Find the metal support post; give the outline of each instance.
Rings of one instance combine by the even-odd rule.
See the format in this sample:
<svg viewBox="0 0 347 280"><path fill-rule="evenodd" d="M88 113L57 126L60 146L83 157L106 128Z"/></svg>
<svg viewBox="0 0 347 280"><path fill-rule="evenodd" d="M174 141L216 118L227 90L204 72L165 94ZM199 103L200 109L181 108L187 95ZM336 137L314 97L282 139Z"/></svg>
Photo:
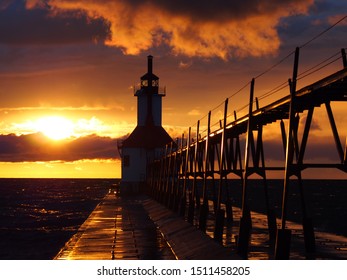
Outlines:
<svg viewBox="0 0 347 280"><path fill-rule="evenodd" d="M215 226L214 235L214 239L219 242L222 242L223 234L224 222L224 218L225 212L221 207L222 192L223 180L223 166L224 158L225 150L224 152L225 146L225 135L227 118L228 100L227 98L225 101L224 113L223 128L223 130L221 140L220 154L219 169L219 177L220 175L219 182L218 191L216 215Z"/></svg>
<svg viewBox="0 0 347 280"><path fill-rule="evenodd" d="M166 183L166 179L168 174L167 175L168 169L168 163L169 161L168 156L168 152L169 148L167 143L165 150L164 161L163 166L163 174L161 182L161 188L160 199L159 201L163 204L165 205L166 191L166 187L167 187Z"/></svg>
<svg viewBox="0 0 347 280"><path fill-rule="evenodd" d="M184 161L183 154L183 150L184 134L182 134L180 147L178 151L177 152L177 159L178 163L177 172L177 181L178 179L176 192L174 206L174 211L178 213L179 212L181 199L183 192L183 187L182 180L184 172L183 171L184 166L183 161Z"/></svg>
<svg viewBox="0 0 347 280"><path fill-rule="evenodd" d="M315 247L315 237L312 220L309 216L306 205L304 191L301 174L302 171L298 171L298 178L301 201L301 204L303 216L303 222L302 220L303 226L304 236L305 248L307 253L314 253L316 248ZM313 105L308 111L301 143L300 149L298 149L298 154L297 163L300 169L301 170L302 165L307 143L310 126L312 122L312 118L314 110Z"/></svg>
<svg viewBox="0 0 347 280"><path fill-rule="evenodd" d="M193 224L194 219L195 205L195 196L197 179L197 157L199 141L198 137L199 135L199 131L200 121L197 122L197 127L196 138L194 154L193 165L193 182L192 189L189 195L189 202L188 213L188 217L187 219L189 223Z"/></svg>
<svg viewBox="0 0 347 280"><path fill-rule="evenodd" d="M209 168L208 169L209 162L210 152L209 154L210 148L210 129L211 115L211 111L209 111L208 116L207 130L207 134L205 144L204 164L203 183L202 197L203 201L201 208L200 206L199 219L199 229L204 232L206 231L206 226L207 218L209 210L208 201L207 184L207 180Z"/></svg>
<svg viewBox="0 0 347 280"><path fill-rule="evenodd" d="M299 55L299 49L297 46L295 53L293 73L293 79L291 80L289 79L290 92L291 98L289 112L289 120L287 137L286 142L286 154L284 184L283 190L282 203L281 228L277 230L277 236L275 250L275 259L289 259L290 251L291 231L286 228L287 203L288 197L288 190L289 180L291 175L292 169L292 164L294 151L293 134L293 128L295 120L295 102L296 84L298 71Z"/></svg>
<svg viewBox="0 0 347 280"><path fill-rule="evenodd" d="M164 155L161 157L160 162L160 171L158 180L157 191L156 198L159 203L161 201L162 189L162 182L164 175L165 171L165 167L166 151L167 147L166 145Z"/></svg>
<svg viewBox="0 0 347 280"><path fill-rule="evenodd" d="M249 163L251 143L253 139L252 124L252 118L254 90L255 79L253 78L251 82L250 92L248 120L246 141L245 152L244 165L245 163L244 172L242 183L242 216L240 220L239 237L237 247L237 251L240 256L247 259L248 255L248 250L251 232L252 226L251 216L250 211L247 200L248 199L247 194L248 190L247 187L249 172Z"/></svg>
<svg viewBox="0 0 347 280"><path fill-rule="evenodd" d="M257 144L258 162L259 160L259 156L261 159L261 163L263 170L260 175L263 177L263 183L265 198L266 207L267 219L269 234L269 238L271 241L275 241L276 237L277 228L276 219L276 215L274 209L270 207L270 204L269 193L266 174L265 167L265 160L264 153L262 136L263 132L263 127L259 125L257 139Z"/></svg>
<svg viewBox="0 0 347 280"><path fill-rule="evenodd" d="M184 169L184 179L183 190L181 199L180 204L180 208L179 212L180 216L184 217L185 216L186 202L186 194L188 179L188 170L190 143L191 132L191 128L189 127L188 137L187 140L186 149Z"/></svg>
<svg viewBox="0 0 347 280"><path fill-rule="evenodd" d="M173 156L172 175L171 185L170 190L169 201L168 203L169 209L174 210L175 206L176 194L175 190L177 187L178 174L177 169L177 155L178 153L176 148L172 156ZM178 144L178 139L176 141ZM177 147L177 143L176 146Z"/></svg>
<svg viewBox="0 0 347 280"><path fill-rule="evenodd" d="M165 204L168 208L169 206L170 194L171 190L170 185L173 176L172 172L173 158L173 142L170 143L169 154L166 156L168 157L167 168L166 181L166 185L164 197L164 206Z"/></svg>
<svg viewBox="0 0 347 280"><path fill-rule="evenodd" d="M344 48L342 48L341 51L343 63L343 67L346 68L347 68L347 59L346 52Z"/></svg>
<svg viewBox="0 0 347 280"><path fill-rule="evenodd" d="M330 102L326 102L325 104L329 120L333 134L337 151L339 155L341 163L343 163L344 159L344 152L341 143L336 125L333 114L330 104Z"/></svg>

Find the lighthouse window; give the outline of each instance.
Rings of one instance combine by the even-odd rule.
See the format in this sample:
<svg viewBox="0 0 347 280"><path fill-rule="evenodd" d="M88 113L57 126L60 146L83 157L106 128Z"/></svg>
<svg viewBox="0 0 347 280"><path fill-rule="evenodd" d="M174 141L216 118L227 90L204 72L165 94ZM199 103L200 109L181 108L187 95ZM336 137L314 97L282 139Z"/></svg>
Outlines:
<svg viewBox="0 0 347 280"><path fill-rule="evenodd" d="M141 86L143 86L147 87L148 85L148 80L142 80L141 82Z"/></svg>
<svg viewBox="0 0 347 280"><path fill-rule="evenodd" d="M159 85L159 81L157 80L153 80L152 83L152 87L158 87Z"/></svg>
<svg viewBox="0 0 347 280"><path fill-rule="evenodd" d="M129 167L130 165L130 156L128 155L124 155L123 159L123 163L124 167Z"/></svg>

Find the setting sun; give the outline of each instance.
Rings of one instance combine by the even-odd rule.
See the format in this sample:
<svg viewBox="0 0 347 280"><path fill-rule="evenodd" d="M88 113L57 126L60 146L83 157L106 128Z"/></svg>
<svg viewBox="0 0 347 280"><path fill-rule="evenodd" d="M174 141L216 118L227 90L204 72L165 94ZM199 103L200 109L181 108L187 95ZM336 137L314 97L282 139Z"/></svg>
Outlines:
<svg viewBox="0 0 347 280"><path fill-rule="evenodd" d="M74 131L73 124L71 121L63 117L57 116L51 116L47 117L43 117L37 120L35 124L37 130L41 132L48 137L54 140L59 140L67 138L72 136Z"/></svg>

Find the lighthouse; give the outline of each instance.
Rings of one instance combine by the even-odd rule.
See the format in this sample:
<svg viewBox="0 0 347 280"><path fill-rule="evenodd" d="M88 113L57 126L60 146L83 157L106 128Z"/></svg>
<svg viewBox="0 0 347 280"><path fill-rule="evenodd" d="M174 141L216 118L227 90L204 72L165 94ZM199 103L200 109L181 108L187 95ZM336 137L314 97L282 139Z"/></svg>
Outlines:
<svg viewBox="0 0 347 280"><path fill-rule="evenodd" d="M140 84L139 88L135 90L134 96L137 97L137 126L122 144L121 149L122 170L121 193L140 193L145 186L147 166L147 162L151 161L160 150L167 144L173 141L162 126L162 99L165 95L165 91L159 87L159 78L153 72L153 56L149 55L147 58L147 73L140 78Z"/></svg>

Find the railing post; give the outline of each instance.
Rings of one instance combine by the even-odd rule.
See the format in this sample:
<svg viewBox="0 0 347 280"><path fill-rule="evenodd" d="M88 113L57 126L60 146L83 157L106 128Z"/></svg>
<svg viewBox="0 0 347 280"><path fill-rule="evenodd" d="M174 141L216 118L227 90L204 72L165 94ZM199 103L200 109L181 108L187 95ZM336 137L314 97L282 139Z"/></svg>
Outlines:
<svg viewBox="0 0 347 280"><path fill-rule="evenodd" d="M288 197L288 191L289 179L291 175L292 169L291 167L293 158L294 151L293 134L293 128L295 120L295 98L297 77L298 71L299 53L299 49L297 46L295 53L293 73L293 79L289 79L290 93L291 98L289 112L289 120L287 136L286 143L286 154L284 184L283 190L282 203L281 228L277 230L277 234L275 250L275 259L289 259L290 252L291 236L291 230L286 229L287 203Z"/></svg>
<svg viewBox="0 0 347 280"><path fill-rule="evenodd" d="M286 155L286 136L285 125L283 119L281 119L280 124L281 134L282 138L282 142L284 154L285 157Z"/></svg>
<svg viewBox="0 0 347 280"><path fill-rule="evenodd" d="M168 163L169 159L168 156L169 150L169 146L170 145L166 144L164 157L163 168L163 176L161 182L161 189L160 202L165 205L166 193L167 182L168 174L167 175L168 169Z"/></svg>
<svg viewBox="0 0 347 280"><path fill-rule="evenodd" d="M330 102L326 102L325 104L327 113L328 115L329 121L332 131L335 142L336 148L342 164L344 160L344 153L340 139L334 117L330 104Z"/></svg>
<svg viewBox="0 0 347 280"><path fill-rule="evenodd" d="M183 190L181 199L180 204L180 210L179 212L180 216L184 217L185 216L186 202L186 192L188 180L188 171L189 155L190 145L191 131L191 127L189 127L189 129L186 147L186 155L184 167L184 179Z"/></svg>
<svg viewBox="0 0 347 280"><path fill-rule="evenodd" d="M181 140L180 147L178 151L178 171L177 186L175 198L174 207L174 211L179 213L180 207L181 198L183 194L183 187L182 180L184 172L183 155L183 148L184 136L184 132L181 137Z"/></svg>
<svg viewBox="0 0 347 280"><path fill-rule="evenodd" d="M274 209L271 207L270 202L269 190L267 181L265 163L265 157L263 143L263 127L260 123L257 126L258 135L257 133L256 165L258 170L258 174L263 178L263 183L265 199L267 218L269 234L269 238L272 243L274 243L276 239L277 226L276 221L276 215ZM256 107L258 111L259 109L258 100L256 97ZM258 165L261 164L261 167Z"/></svg>
<svg viewBox="0 0 347 280"><path fill-rule="evenodd" d="M252 117L254 93L254 87L255 79L253 78L251 82L249 104L249 108L247 130L245 152L244 165L245 163L244 172L242 183L242 216L240 220L239 237L237 247L237 251L239 255L246 259L248 255L248 250L252 224L250 211L247 200L247 195L248 189L247 191L248 185L247 187L248 180L250 151L253 132L252 131Z"/></svg>
<svg viewBox="0 0 347 280"><path fill-rule="evenodd" d="M347 68L347 59L346 52L344 48L343 49L342 47L341 52L343 63L343 67L346 68Z"/></svg>
<svg viewBox="0 0 347 280"><path fill-rule="evenodd" d="M160 158L160 167L158 179L157 184L157 186L156 199L159 203L161 199L162 187L162 182L164 174L164 170L165 164L164 165L166 152L167 151L163 152L164 148L161 151L162 154ZM165 148L166 150L166 147Z"/></svg>
<svg viewBox="0 0 347 280"><path fill-rule="evenodd" d="M220 174L217 198L216 216L215 220L214 239L219 242L222 242L223 234L224 222L224 218L225 212L221 207L222 191L224 172L223 168L225 143L225 135L227 118L228 100L227 98L225 101L224 113L223 128L221 140L219 169L220 173Z"/></svg>
<svg viewBox="0 0 347 280"><path fill-rule="evenodd" d="M208 202L207 187L208 167L209 158L210 154L209 155L210 145L210 132L211 134L210 128L211 116L211 112L210 110L208 114L207 133L205 145L204 164L203 186L202 195L203 202L201 208L200 206L199 219L199 229L204 232L206 231L206 223L209 210Z"/></svg>
<svg viewBox="0 0 347 280"><path fill-rule="evenodd" d="M193 164L193 182L192 189L189 195L189 201L188 214L188 218L187 218L189 223L193 224L194 219L195 205L195 192L198 190L196 190L197 170L197 158L199 139L199 131L200 121L198 121L197 124L196 140L195 145L194 155Z"/></svg>
<svg viewBox="0 0 347 280"><path fill-rule="evenodd" d="M168 159L167 167L166 184L164 200L164 206L165 204L168 208L169 207L170 201L170 184L173 176L172 172L173 154L173 140L170 144L169 154L167 155Z"/></svg>

